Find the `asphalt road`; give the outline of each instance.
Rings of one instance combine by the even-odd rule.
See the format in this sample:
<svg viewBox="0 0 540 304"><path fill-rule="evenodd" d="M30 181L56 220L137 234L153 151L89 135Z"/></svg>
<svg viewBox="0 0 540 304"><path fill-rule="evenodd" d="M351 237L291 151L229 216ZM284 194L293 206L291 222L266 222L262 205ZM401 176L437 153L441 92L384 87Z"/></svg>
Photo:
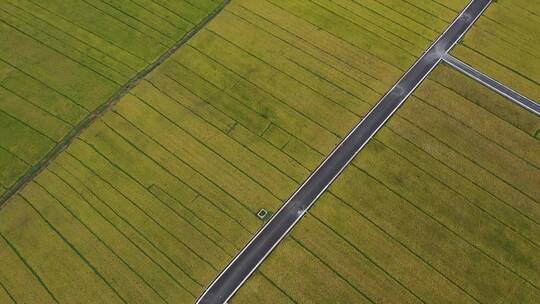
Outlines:
<svg viewBox="0 0 540 304"><path fill-rule="evenodd" d="M517 104L534 113L540 116L540 105L534 101L524 96L513 90L501 83L493 79L470 66L454 57L450 55L446 55L443 59L446 63L470 77L478 81L484 85L516 103Z"/></svg>
<svg viewBox="0 0 540 304"><path fill-rule="evenodd" d="M492 0L473 0L462 13L438 39L364 118L312 174L263 228L254 237L250 242L216 279L197 301L197 303L211 304L224 303L229 300L232 296L255 270L274 248L288 233L312 205L371 138L382 126L429 73L442 59L445 55L462 37L470 27L488 6Z"/></svg>

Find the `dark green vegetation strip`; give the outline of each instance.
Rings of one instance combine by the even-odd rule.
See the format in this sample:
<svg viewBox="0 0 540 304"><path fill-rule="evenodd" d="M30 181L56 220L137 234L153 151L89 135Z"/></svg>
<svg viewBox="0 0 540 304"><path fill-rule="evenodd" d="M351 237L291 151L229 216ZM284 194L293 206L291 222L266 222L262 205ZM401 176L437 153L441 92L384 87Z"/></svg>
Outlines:
<svg viewBox="0 0 540 304"><path fill-rule="evenodd" d="M153 71L202 29L216 16L223 10L230 0L224 0L209 14L198 24L186 34L171 48L161 55L158 59L138 73L125 84L112 96L104 103L88 114L84 119L71 129L69 133L64 136L48 153L35 164L9 188L0 196L0 209L9 198L15 194L44 169L53 160L78 136L104 113L110 109L124 96L134 87L147 75Z"/></svg>

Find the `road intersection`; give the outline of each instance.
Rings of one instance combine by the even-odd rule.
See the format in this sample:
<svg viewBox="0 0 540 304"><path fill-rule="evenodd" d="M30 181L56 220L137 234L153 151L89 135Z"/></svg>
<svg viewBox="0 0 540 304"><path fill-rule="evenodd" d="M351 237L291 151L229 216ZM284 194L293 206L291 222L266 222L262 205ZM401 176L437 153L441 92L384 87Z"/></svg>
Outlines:
<svg viewBox="0 0 540 304"><path fill-rule="evenodd" d="M492 0L472 0L469 4L447 29L416 62L393 87L342 141L271 219L251 240L247 245L220 274L205 291L196 303L214 304L227 302L279 243L289 232L315 202L375 134L431 72L443 59L454 45L459 42L469 29L489 5Z"/></svg>
<svg viewBox="0 0 540 304"><path fill-rule="evenodd" d="M489 88L495 91L501 95L511 100L517 104L530 111L536 114L536 115L540 115L540 104L539 104L515 91L501 83L493 79L456 58L452 56L447 54L443 59L449 65L468 76L478 81Z"/></svg>

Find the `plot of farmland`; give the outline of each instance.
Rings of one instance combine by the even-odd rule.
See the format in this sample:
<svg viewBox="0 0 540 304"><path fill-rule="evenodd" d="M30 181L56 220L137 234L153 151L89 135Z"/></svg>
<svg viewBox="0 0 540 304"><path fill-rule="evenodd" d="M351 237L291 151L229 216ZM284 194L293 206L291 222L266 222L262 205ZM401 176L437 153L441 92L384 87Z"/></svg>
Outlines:
<svg viewBox="0 0 540 304"><path fill-rule="evenodd" d="M0 3L0 36L2 40L0 47L0 163L2 170L0 174L0 195L48 154L53 147L61 143L92 112L115 96L119 89L173 46L189 31L219 5L218 1L202 0L190 5L187 1L137 0L124 1L118 0L53 0L45 1L23 0L7 0Z"/></svg>
<svg viewBox="0 0 540 304"><path fill-rule="evenodd" d="M90 127L34 180L0 210L0 252L9 267L0 267L0 289L17 301L72 302L76 299L85 302L192 302L262 225L254 214L262 207L274 212L357 122L430 44L465 5L465 1L452 1L452 9L424 0L413 5L405 1L382 2L314 1L234 1L185 46L135 87L112 109ZM440 21L435 15L449 22Z"/></svg>
<svg viewBox="0 0 540 304"><path fill-rule="evenodd" d="M493 3L473 27L464 40L455 50L452 54L490 76L518 91L524 95L537 101L540 100L540 35L537 34L540 27L540 2L523 0L501 0Z"/></svg>
<svg viewBox="0 0 540 304"><path fill-rule="evenodd" d="M540 191L540 155L540 141L533 135L540 127L539 118L448 67L443 66L438 68L396 115L380 132L294 230L291 237L274 252L259 271L237 295L231 303L249 303L251 298L261 296L260 303L321 302L332 299L339 303L384 302L415 303L502 303L506 302L533 303L540 301ZM499 118L491 109L509 114ZM269 290L270 300L261 294L260 290Z"/></svg>

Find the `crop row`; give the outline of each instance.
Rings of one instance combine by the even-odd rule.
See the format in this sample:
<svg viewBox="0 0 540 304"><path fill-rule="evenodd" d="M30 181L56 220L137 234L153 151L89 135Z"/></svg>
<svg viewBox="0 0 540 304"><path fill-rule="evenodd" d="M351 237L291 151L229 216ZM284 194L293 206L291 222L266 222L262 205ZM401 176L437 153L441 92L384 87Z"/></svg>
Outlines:
<svg viewBox="0 0 540 304"><path fill-rule="evenodd" d="M34 276L32 292L23 293L14 279L0 269L0 283L16 297L51 295L63 301L100 297L109 302L163 301L167 302L192 301L261 225L254 214L262 207L274 212L323 158L446 26L432 15L436 12L450 21L460 7L448 8L427 0L413 4L426 6L417 10L407 1L394 1L395 21L374 13L391 8L382 1L348 2L233 1L230 6L183 48L137 86L107 114L82 134L51 166L2 210L4 252L24 279ZM366 283L338 264L341 260L312 234L312 241L305 240L301 229L285 245L285 255L298 262L271 264L253 279L293 302L319 295L308 289L312 282L306 278L301 287L286 283L284 267L300 272L310 268L316 278L325 277L327 297L347 287L351 299L372 299L377 288L388 286L394 299L437 298L427 283L434 284L457 299L468 299L461 286L431 262L419 261L414 252L424 250L432 260L439 257L424 247L404 249L397 240L405 244L394 223L385 223L384 232L371 227L372 234L396 246L395 252L427 275L411 287L412 280L385 265L391 261L379 250L366 251L361 245L351 249L342 230L338 239L331 231L335 221L357 226L358 218L345 222L336 216L333 220L308 216L329 239L371 263L357 263L378 278ZM460 159L468 160L470 171L482 173L464 178L451 185L431 179L430 189L445 188L445 194L481 184L480 199L494 195L500 202L493 209L481 211L489 225L509 227L511 241L520 238L537 243L535 226L522 230L521 205L531 205L530 197L536 196L520 177L511 176L493 160L474 163L477 151L452 152ZM398 113L399 124L388 127L393 142L415 143L414 134L425 134L424 121L413 124L419 113L435 114L452 128L464 124L452 107L483 112L495 123L502 123L481 108L461 100L459 105L437 102L425 91L413 110ZM361 176L345 186L373 190L373 204L391 200L404 204L426 197L396 198L401 189L380 177L381 167L369 171L356 162L353 168ZM459 130L473 131L475 140L491 145L510 162L516 162L520 169L534 171L537 161L524 151L513 151L519 142L506 143L504 138L494 136L491 129L479 123ZM502 251L487 241L470 250L470 241L478 235L466 230L461 237L443 235L472 254L483 252L523 273L523 263L498 256ZM451 219L416 214L421 211L403 207L435 230L446 232L441 226ZM508 194L521 199L516 202L495 189L488 196L482 188L490 188L488 180L497 180L513 191ZM319 204L333 211L331 202L359 204L358 199L334 195ZM435 130L434 141L445 148L454 141L442 127ZM401 28L408 47L394 41L385 27ZM431 84L442 94L459 95L439 84L446 80L442 76ZM448 151L438 154L424 147L439 163L449 163ZM466 207L473 199L461 194L458 203ZM27 240L43 243L37 253ZM65 260L69 273L53 261ZM503 124L505 132L515 132L512 125ZM363 221L367 227L374 221L369 216ZM52 263L43 264L46 255ZM429 174L415 168L423 176ZM314 270L324 271L323 277Z"/></svg>
<svg viewBox="0 0 540 304"><path fill-rule="evenodd" d="M256 200L257 197L252 198L248 196L246 198L246 194L253 195L252 193L262 192L261 197L268 194L266 194L265 190L256 190L258 185L260 185L263 181L256 182L257 186L253 185L247 182L243 185L240 181L238 185L229 183L232 180L238 180L238 178L234 176L230 178L217 176L214 174L215 170L219 165L224 166L223 161L221 161L214 167L210 170L208 168L204 168L202 163L198 162L197 165L198 167L191 170L195 171L184 177L184 179L188 179L192 183L194 178L192 174L199 174L201 181L196 181L203 184L193 184L191 189L195 188L200 189L198 188L204 189L204 194L202 195L198 192L197 196L193 200L193 202L202 200L203 202L207 202L211 201L205 197L210 197L214 201L220 202L216 209L218 210L213 210L208 208L208 203L203 205L196 209L197 213L193 211L189 212L192 214L197 214L200 216L207 216L204 220L200 219L201 222L211 223L218 228L214 228L210 230L215 231L219 231L227 226L226 222L231 222L231 234L227 236L230 239L235 237L240 237L242 233L238 229L241 231L242 228L247 231L253 232L253 225L250 230L246 229L247 223L249 222L253 223L254 220L251 219L252 215L248 211L247 215L244 209L247 209L246 204L251 200ZM89 285L97 290L101 290L98 288L106 288L108 287L115 292L113 292L115 296L121 299L125 299L129 296L142 296L137 294L130 294L126 295L122 293L125 292L124 286L115 286L111 283L116 281L113 275L116 273L124 273L125 270L129 273L134 273L133 275L140 279L144 282L152 282L150 278L146 278L145 274L140 274L136 271L129 268L134 268L130 263L126 262L126 258L120 258L123 256L116 252L120 249L111 247L108 242L104 241L105 237L103 236L97 236L98 234L91 228L94 227L90 224L86 224L82 226L84 226L86 234L90 233L94 238L98 240L101 246L105 247L107 253L114 255L116 263L120 264L119 269L123 269L124 271L116 271L113 273L107 272L107 269L103 269L103 265L100 264L99 256L92 256L93 260L87 257L83 259L85 261L86 267L81 267L81 269L87 269L89 268L93 270L93 276L88 277L88 280L96 280L99 282L91 281L94 283ZM126 200L131 203L135 204L140 197L144 197L142 193L134 197L130 198L126 195L133 193L134 190L131 189L122 191L119 187L126 187L127 181L123 179L115 184L111 184L113 183L107 179L114 175L114 171L105 171L108 173L103 173L100 171L96 171L98 170L91 167L99 165L102 163L92 157L90 160L79 160L88 154L84 151L76 150L79 146L84 147L84 144L80 143L75 143L70 149L68 153L69 155L76 154L72 156L81 164L70 171L70 174L75 174L75 172L85 172L85 170L90 170L91 176L78 177L80 181L92 181L92 177L94 178L99 177L100 182L91 186L88 190L93 189L100 189L100 192L93 192L92 195L95 196L101 195L107 198L100 198L99 201L109 203L113 201L111 198L102 193L106 191L103 188L107 185L112 188L115 196L121 195L123 199L122 202L126 203ZM262 125L264 129L260 131L265 133L272 141L260 141L263 143L258 145L258 147L254 147L253 149L257 148L261 151L265 152L272 149L265 147L267 146L274 146L280 143L282 148L291 149L291 154L295 155L297 153L294 151L303 152L302 150L298 150L299 147L307 151L306 145L298 140L298 143L291 142L291 139L295 139L294 137L289 135L282 129L278 128L274 128L271 123L267 123ZM151 94L153 91L148 89L144 90L144 84L137 88L141 90L134 90L133 96L128 96L124 102L120 105L129 105L129 107L125 107L125 113L120 112L120 110L116 110L119 114L124 119L122 115L129 116L128 115L136 115L137 109L134 104L135 100L140 103L140 107L143 109L138 109L138 111L143 113L138 113L140 119L145 121L148 119L149 107L152 107L142 98L136 95ZM38 272L34 270L31 266L28 267L34 271L32 272L37 273L38 281L43 283L45 287L44 289L49 291L51 295L58 294L58 293L62 294L64 291L55 285L64 281L62 279L58 280L58 281L51 277L56 275L55 272ZM242 125L235 121L231 121L227 126L227 133L232 131L238 139L237 142L239 142L241 138L247 137L246 139L254 138L253 134L250 134L250 130L242 129ZM209 109L201 109L201 107L196 104L190 104L191 109L199 111L203 111L201 113L207 114L212 114L212 119L218 119L227 121L226 116L229 115L238 115L238 110L234 109L226 115L222 112L215 110L209 112L205 112ZM167 229L158 219L140 206L133 207L136 208L146 216L144 221L150 221L154 223L154 227L156 225L160 226L164 230L159 230L170 238L173 233L170 232L172 228ZM153 285L149 283L145 283L147 287L146 292L151 295L145 295L148 296L153 295L155 298L157 294L166 299L166 295L167 297L166 291L161 291L160 287L161 288L165 288L158 285ZM128 225L132 229L140 229L132 223L132 217L135 222L137 217L127 211L123 210L121 212L115 209L110 209L116 211L113 213L117 216L120 216L127 212L130 216L128 221L124 216L123 221L124 225ZM157 241L151 239L147 236L146 232L138 232L138 235L149 242L154 246L150 247L156 250L164 246L162 242L167 242L161 240L161 237L157 237L161 244L157 245L156 244ZM291 98L278 96L275 98L281 100L284 106L282 107L288 110L283 113L295 113L290 115L298 116L298 110L293 110L291 106L285 104L289 101L290 102ZM55 231L58 236L67 243L70 244L69 247L74 248L79 248L76 246L83 246L81 245L74 244L69 241L68 237L64 236L63 232L53 228L50 228ZM113 161L109 161L110 165L116 168L121 160L125 161L124 157L128 154L123 153L119 156ZM303 176L307 175L307 171L299 165L292 166L298 168L298 171L296 180L301 180ZM242 122L252 128L253 126L253 121L257 121L257 116L252 115L253 109L250 117L246 117L246 121ZM159 191L160 187L155 186L155 182L151 184L145 184L146 186L155 198L156 194L151 191ZM270 155L264 157L276 157L280 158L285 159L289 162L294 164L294 162L290 160L285 156L281 155L277 152L272 153L266 153ZM139 130L140 127L139 124L143 125L143 121L136 124L138 128L135 137L131 137L131 140L140 139L143 131ZM159 132L157 132L154 125L154 129L149 129L152 131L151 136L146 135L147 141L151 138L159 138ZM241 166L249 166L250 164L246 162L246 157L240 160L236 159L236 166L240 167ZM243 173L250 169L247 167L230 169L231 166L235 168L235 165L230 165L228 168L236 173L239 171ZM283 188L279 187L272 187L274 189L282 189L282 194L280 199L283 199L292 189ZM160 158L155 158L156 156L154 156L153 161L155 166L163 166L164 159ZM164 116L161 111L157 110L155 115L157 116L153 121L162 121ZM179 139L173 140L169 138L165 138L161 137L161 141L168 144L172 144L176 143ZM139 166L141 166L141 156L139 154L136 158L135 156L131 162L131 164L135 163ZM83 218L79 215L75 216L75 211L67 212L73 217L77 218L78 222L84 222ZM24 252L24 255L20 255L22 261L28 263L27 265L31 265L38 262L34 259L31 264L27 262L26 257L27 252ZM172 157L170 151L166 148L173 149L168 147L163 147L159 146L162 148L157 149L162 153L168 152L169 157ZM174 264L178 266L179 262L172 258L166 253L163 253L163 255L167 256L166 260L175 262ZM184 122L184 117L174 117L170 122ZM196 125L193 120L189 120L190 123L183 126L183 128L191 128ZM217 145L215 149L221 148L220 155L226 154L222 148L228 146L223 144ZM210 175L212 179L209 183L208 178L207 178L200 173L204 169L209 170L203 173ZM185 199L187 193L181 192L181 194L176 194L177 199ZM112 151L123 151L119 145L120 144L114 144L115 149L109 149ZM190 171L190 166L196 166L191 164L181 168L183 173L185 170ZM198 243L194 242L189 242L189 244L186 243L182 244L186 247L194 246ZM79 297L82 295L76 294L75 295L69 294L62 295L68 299L72 296L75 297ZM159 109L165 112L167 104L161 103ZM327 149L334 144L337 139L332 138L333 142L325 145ZM169 111L170 115L177 115L177 108L173 108L175 109ZM82 249L73 249L81 256L85 256L84 252L81 253ZM226 155L231 158L235 156L242 156L241 154L237 155L233 152ZM125 238L129 237L130 238L133 236L125 232L121 235ZM206 160L217 158L215 154L203 159ZM129 140L124 132L123 136L117 135L124 139L124 141L129 141ZM72 185L71 191L75 191L76 188L78 192L79 190L80 186L77 187ZM145 150L141 152L145 155L151 155L150 151ZM175 90L167 89L167 93L170 94L176 93ZM317 126L317 130L324 132L333 133L328 131L323 131L326 130ZM49 252L51 249L44 246L42 250L45 252ZM22 196L25 200L31 204L31 198ZM237 188L231 188L233 187L242 187L239 189L246 190L247 194L243 193ZM54 182L47 179L41 183L46 184ZM95 214L92 216L88 217L88 221L93 219L98 216ZM154 172L153 170L143 171L145 177L149 172ZM163 126L160 126L158 131L162 132L167 129L163 128ZM309 135L313 137L307 139L313 139L320 135L316 134ZM13 251L21 250L21 248L17 249L14 244L10 246L13 246ZM235 217L231 216L227 217L227 212L233 213ZM130 172L128 175L134 179L135 174ZM166 78L170 81L174 79L174 75ZM79 151L80 155L70 152L73 150ZM322 154L317 156L319 159L314 159L313 163L317 162L320 158ZM260 96L260 92L254 92L253 95L256 96ZM167 132L164 134L170 133L174 134L178 134L178 130L177 128L176 132ZM278 203L277 199L272 208L275 209ZM202 272L212 274L212 272L207 269ZM187 79L192 80L192 77L182 77L183 80ZM185 97L181 100L193 100L193 96L189 99ZM114 128L108 127L113 132L120 127ZM178 183L178 177L175 182L173 178L171 184ZM85 289L82 290L86 293L91 294L92 291L88 291ZM253 175L257 174L257 171L250 171L249 173L253 174ZM12 206L19 206L15 204L11 204L9 208L17 208ZM143 251L139 248L145 248L138 244L138 251ZM75 287L73 290L69 289L69 291L81 291ZM242 223L237 224L239 218L243 219ZM194 147L187 150L190 151L197 151ZM184 265L183 269L181 264L178 268L186 271ZM317 124L313 118L311 124L315 125ZM284 120L280 120L279 123L289 123ZM139 141L139 150L142 144L147 144L146 142L140 143ZM12 221L15 222L17 221L17 217L14 216ZM222 103L218 104L216 102L216 106L225 106ZM264 84L257 82L258 88ZM242 112L240 113L248 111L246 108L242 108ZM213 148L206 146L207 152ZM226 191L234 192L234 197ZM249 211L252 212L257 209L252 207ZM171 277L177 278L181 276L177 274ZM87 279L85 276L80 276L81 280ZM201 137L198 138L204 138L204 134L197 134ZM173 72L177 72L177 66L172 66L175 68ZM208 87L202 87L206 89L201 92L207 92ZM214 267L214 271L220 267L217 267L223 265L219 265ZM231 201L230 208L227 204L227 201ZM276 178L272 180L283 180L283 178ZM214 242L218 242L220 238L215 238ZM200 140L199 143L195 143L193 144L201 146ZM194 87L188 92L192 94ZM126 167L122 167L124 171L128 172L127 171ZM345 129L341 129L339 132L343 133ZM260 169L260 166L250 166ZM210 260L207 258L201 258L201 260ZM352 119L356 119L358 118L351 115ZM205 249L211 248L210 245L205 245L210 247L205 247ZM216 219L223 219L216 223ZM52 227L55 227L54 223L49 225ZM150 253L146 253L146 258L151 259L147 256ZM145 294L145 291L141 289L141 293ZM311 112L310 115L314 115L317 113ZM151 128L151 126L145 125L146 128ZM159 269L168 269L163 266ZM270 95L275 95L278 93L274 92ZM25 204L20 204L23 206L19 208L24 208ZM46 287L50 285L54 286L56 288L50 287ZM232 99L228 94L227 99ZM187 159L187 154L182 157ZM220 193L225 198L219 197ZM23 214L26 216L32 216L25 213ZM154 257L150 260L155 260L158 259ZM153 78L150 78L149 82L153 81ZM100 127L97 124L94 129ZM196 132L192 129L188 132ZM287 142L283 141L283 138L287 139ZM318 144L318 141L311 141L317 144ZM226 245L220 245L225 249ZM206 254L207 250L201 250ZM334 111L334 109L329 109L330 112ZM319 117L315 116L316 119L321 118L319 115ZM47 189L48 193L53 191ZM40 214L42 218L46 218L46 217ZM182 143L187 139L183 138ZM306 86L305 87L312 90L313 89ZM212 98L212 102L217 99ZM201 99L197 101L201 104ZM106 117L102 120L106 122ZM57 162L62 163L62 159ZM309 167L314 167L311 163ZM259 176L263 175L259 171ZM203 270L205 266L200 266ZM183 293L178 293L180 297ZM21 231L17 231L17 234L22 232ZM178 237L175 241L179 242ZM307 92L307 89L304 89L304 92ZM118 106L118 109L121 109L121 106ZM129 125L135 125L133 122ZM182 129L181 127L177 126L175 127ZM185 129L181 130L187 133ZM124 166L130 166L124 163ZM248 179L246 176L242 179ZM272 185L266 185L268 188ZM23 194L27 191L32 191L27 189ZM229 208L234 211L228 211ZM243 212L245 215L243 218L242 215ZM203 235L198 237L200 237L204 239ZM58 194L56 197L61 198ZM118 231L119 227L114 230ZM165 240L170 241L169 239L165 238ZM97 293L101 293L102 292L94 291ZM185 84L181 88L185 88ZM156 107L159 105L154 105L152 106ZM301 152L299 156L304 154ZM197 160L192 160L190 161L194 162ZM275 162L280 164L283 162ZM56 201L60 201L60 199L56 199ZM61 204L66 210L67 208ZM110 224L115 226L118 224ZM198 252L194 250L190 252ZM185 280L190 281L186 277ZM199 284L201 284L200 281L204 281L200 279ZM50 292L50 290L54 290L54 292ZM105 126L108 123L104 122ZM219 123L215 122L216 126ZM302 127L297 130L302 130ZM183 282L183 279L178 281ZM160 78L156 76L157 80ZM133 100L131 103L127 102ZM347 113L346 112L342 110L343 113ZM267 111L271 113L267 114L268 115L273 112ZM273 140L274 145L271 144ZM86 145L90 145L89 144L85 142ZM158 154L162 156L163 158L163 154ZM109 206L109 208L115 208L110 206ZM132 142L129 143L133 146ZM127 267L130 271L126 270ZM263 110L263 113L267 110ZM114 116L112 113L110 116ZM110 121L109 124L113 124ZM253 130L257 132L257 129ZM226 144L230 144L230 141ZM269 167L269 164L265 165ZM217 172L221 172L218 169ZM169 175L169 181L171 178ZM207 187L209 188L204 188L203 186ZM202 190L196 190L202 192ZM244 212L238 210L244 210ZM110 218L109 221L113 221ZM211 234L208 231L207 234ZM100 267L95 265L101 265ZM97 279L96 276L100 279L102 280ZM46 284L42 282L48 282ZM125 283L129 285L129 282ZM90 129L88 132L91 133ZM193 138L191 141L194 142ZM156 203L155 200L154 198L154 203ZM237 92L235 89L235 94ZM153 100L158 100L158 98ZM265 115L260 115L263 117ZM153 153L155 155L155 150ZM177 159L176 157L172 159ZM244 239L247 237L245 235ZM206 264L200 262L204 265ZM253 90L253 87L250 88ZM208 278L205 279L208 281ZM222 88L219 90L223 90ZM245 100L244 98L241 100ZM207 115L207 119L209 119ZM133 132L133 130L129 130ZM267 176L266 174L263 176ZM188 201L192 202L192 200ZM6 213L9 211L5 211ZM206 266L207 268L210 266ZM330 136L327 137L331 138ZM217 185L215 184L220 183ZM240 226L241 228L237 227ZM160 161L158 162L156 160ZM178 164L175 165L178 166ZM8 238L5 239L8 240ZM40 278L43 277L43 279Z"/></svg>
<svg viewBox="0 0 540 304"><path fill-rule="evenodd" d="M184 1L138 0L126 1L106 0L50 1L45 6L38 1L24 0L20 1L3 1L0 5L0 34L3 40L0 50L0 120L1 124L0 163L3 169L0 178L2 189L11 187L15 182L41 160L53 147L61 142L87 115L106 102L123 86L170 48L218 5L212 1L197 1L197 6Z"/></svg>
<svg viewBox="0 0 540 304"><path fill-rule="evenodd" d="M453 51L454 55L492 77L526 96L535 100L540 100L540 92L538 88L540 84L540 37L536 34L540 19L536 11L540 8L537 3L532 4L528 1L503 1L494 2L473 28L461 44Z"/></svg>
<svg viewBox="0 0 540 304"><path fill-rule="evenodd" d="M252 279L234 299L241 304L259 296L261 302L270 301L276 303L321 301L335 299L344 302L429 302L436 301L489 303L509 296L527 304L538 301L539 273L540 262L537 257L540 227L540 195L534 185L540 182L539 158L533 153L540 143L532 135L488 112L479 105L492 101L519 116L519 120L538 127L540 121L536 117L448 67L440 67L364 150L292 233L292 238L283 244L262 267L260 274ZM470 100L455 93L464 86L471 89ZM268 299L258 294L260 289L269 291L276 298ZM438 86L433 80L445 81L449 87ZM426 106L430 101L441 109ZM452 108L451 115L444 113L445 108ZM415 115L415 120L406 119Z"/></svg>

